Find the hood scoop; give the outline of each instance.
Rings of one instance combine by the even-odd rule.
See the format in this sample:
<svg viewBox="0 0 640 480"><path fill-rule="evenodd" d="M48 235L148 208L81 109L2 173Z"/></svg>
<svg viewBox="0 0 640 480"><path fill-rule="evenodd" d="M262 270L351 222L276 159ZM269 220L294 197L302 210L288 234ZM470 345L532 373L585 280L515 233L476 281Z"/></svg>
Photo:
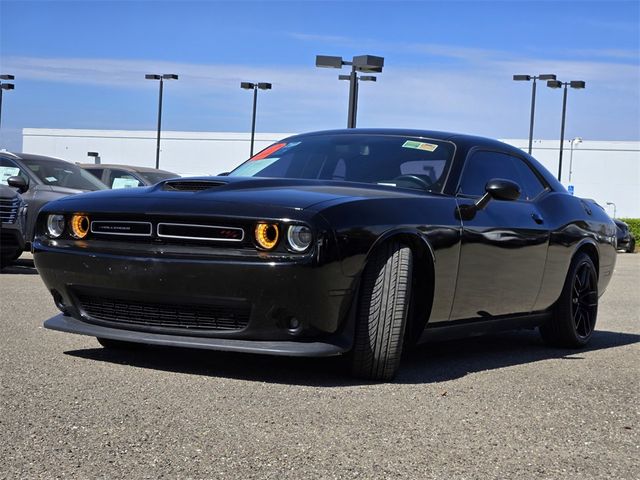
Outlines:
<svg viewBox="0 0 640 480"><path fill-rule="evenodd" d="M220 181L198 180L177 180L175 181L168 181L164 183L162 189L166 191L189 191L193 192L206 190L212 188L222 186L227 184Z"/></svg>

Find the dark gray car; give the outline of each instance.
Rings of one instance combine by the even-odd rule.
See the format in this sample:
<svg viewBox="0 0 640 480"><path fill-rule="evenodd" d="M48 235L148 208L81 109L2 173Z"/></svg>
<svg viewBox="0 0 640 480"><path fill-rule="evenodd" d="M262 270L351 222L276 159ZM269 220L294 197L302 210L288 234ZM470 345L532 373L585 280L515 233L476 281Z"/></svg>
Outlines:
<svg viewBox="0 0 640 480"><path fill-rule="evenodd" d="M13 188L0 184L0 269L12 263L20 256L24 249L25 243L25 223L26 205L20 194Z"/></svg>
<svg viewBox="0 0 640 480"><path fill-rule="evenodd" d="M8 185L17 189L27 205L26 224L25 249L30 248L30 244L34 234L34 226L37 215L42 206L50 201L73 194L108 189L105 185L92 175L73 164L60 159L38 155L19 153L0 152L0 184Z"/></svg>
<svg viewBox="0 0 640 480"><path fill-rule="evenodd" d="M145 167L133 166L117 164L76 164L92 174L110 188L114 189L155 185L157 183L164 180L180 177L179 175L168 171Z"/></svg>

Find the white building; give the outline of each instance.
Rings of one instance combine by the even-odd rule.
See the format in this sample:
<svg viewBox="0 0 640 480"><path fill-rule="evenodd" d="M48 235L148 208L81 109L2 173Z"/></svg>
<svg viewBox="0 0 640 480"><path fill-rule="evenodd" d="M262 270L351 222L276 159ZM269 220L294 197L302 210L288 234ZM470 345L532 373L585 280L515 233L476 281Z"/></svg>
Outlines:
<svg viewBox="0 0 640 480"><path fill-rule="evenodd" d="M617 216L640 218L640 141L618 141L572 140L565 140L562 182L565 186L572 185L576 196L595 199L613 216L613 207L605 205L609 202L616 204ZM23 151L57 157L73 162L93 162L86 152L98 152L102 163L116 163L151 167L155 166L156 142L156 131L85 130L65 129L38 129L28 128L23 130ZM162 131L160 168L175 172L182 175L209 175L228 171L250 156L249 133L209 132L184 132ZM559 140L535 140L533 146L533 155L556 176L558 169ZM254 153L276 141L290 135L286 133L256 133ZM508 139L502 141L527 150L528 140Z"/></svg>

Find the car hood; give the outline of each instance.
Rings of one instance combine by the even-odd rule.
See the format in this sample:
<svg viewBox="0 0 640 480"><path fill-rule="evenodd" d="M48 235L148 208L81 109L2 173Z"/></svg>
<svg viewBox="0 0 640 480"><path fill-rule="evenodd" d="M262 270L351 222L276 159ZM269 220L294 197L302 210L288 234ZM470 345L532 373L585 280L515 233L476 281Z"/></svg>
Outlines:
<svg viewBox="0 0 640 480"><path fill-rule="evenodd" d="M77 211L89 213L94 212L173 214L185 213L194 214L207 214L218 213L253 216L278 216L292 210L320 210L323 205L373 198L426 196L425 192L368 184L297 179L279 179L236 177L202 177L164 181L152 187L146 187L101 191L63 198L47 205L47 210Z"/></svg>

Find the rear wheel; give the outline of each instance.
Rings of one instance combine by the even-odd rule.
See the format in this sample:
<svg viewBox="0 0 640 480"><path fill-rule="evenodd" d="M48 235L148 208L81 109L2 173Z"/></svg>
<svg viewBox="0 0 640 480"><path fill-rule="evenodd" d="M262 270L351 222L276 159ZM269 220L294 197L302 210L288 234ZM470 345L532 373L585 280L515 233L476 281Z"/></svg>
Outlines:
<svg viewBox="0 0 640 480"><path fill-rule="evenodd" d="M560 297L553 308L553 316L549 321L540 327L540 332L546 343L555 346L573 348L578 348L587 344L591 337L595 328L598 307L597 272L592 259L586 254L581 252L574 257Z"/></svg>
<svg viewBox="0 0 640 480"><path fill-rule="evenodd" d="M392 380L399 366L410 300L413 259L411 249L405 245L394 241L386 244L376 251L364 270L360 291L354 345L351 356L351 369L355 376L373 380Z"/></svg>

